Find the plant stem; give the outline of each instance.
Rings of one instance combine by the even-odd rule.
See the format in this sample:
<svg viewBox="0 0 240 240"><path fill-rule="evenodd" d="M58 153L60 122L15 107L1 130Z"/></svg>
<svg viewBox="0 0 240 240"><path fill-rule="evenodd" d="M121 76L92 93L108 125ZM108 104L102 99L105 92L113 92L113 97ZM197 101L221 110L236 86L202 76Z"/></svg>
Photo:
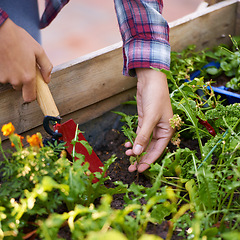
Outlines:
<svg viewBox="0 0 240 240"><path fill-rule="evenodd" d="M179 87L172 75L171 72L165 70L161 70L162 72L166 74L166 75L173 83L181 94L184 100L185 100L186 106L182 105L184 104L179 103L188 117L192 123L195 129L198 141L200 151L202 158L203 156L203 147L200 135L199 134L199 130L197 124L198 122L196 116L194 115L192 109L191 111L191 106L189 104L189 100L185 94L182 90L181 87ZM174 98L170 98L176 103L177 103L175 99L174 101Z"/></svg>
<svg viewBox="0 0 240 240"><path fill-rule="evenodd" d="M220 139L219 140L216 144L210 151L202 162L199 166L198 169L203 165L203 163L207 161L207 160L217 147L223 140L226 135L227 135L228 131L228 129L224 134L222 138Z"/></svg>
<svg viewBox="0 0 240 240"><path fill-rule="evenodd" d="M77 124L75 132L75 137L74 138L75 144L73 146L72 157L74 161L76 151L75 150L76 143L78 134L78 124Z"/></svg>
<svg viewBox="0 0 240 240"><path fill-rule="evenodd" d="M232 193L230 195L230 199L228 204L226 210L229 210L230 207L233 199L234 193L234 191L232 191ZM226 212L224 212L224 214L221 220L221 224L222 224L226 215Z"/></svg>
<svg viewBox="0 0 240 240"><path fill-rule="evenodd" d="M9 160L7 158L2 147L2 144L0 140L0 150L3 157L6 162L9 163ZM1 140L1 139L0 139Z"/></svg>

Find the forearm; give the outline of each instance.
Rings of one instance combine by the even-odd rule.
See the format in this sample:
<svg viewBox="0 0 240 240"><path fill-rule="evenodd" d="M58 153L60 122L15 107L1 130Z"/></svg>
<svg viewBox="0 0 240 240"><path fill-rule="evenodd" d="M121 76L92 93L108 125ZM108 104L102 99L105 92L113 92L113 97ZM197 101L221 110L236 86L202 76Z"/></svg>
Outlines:
<svg viewBox="0 0 240 240"><path fill-rule="evenodd" d="M120 30L123 42L123 49L124 65L123 74L134 76L136 68L148 68L153 67L161 69L162 68L168 70L170 65L170 51L171 51L169 43L169 30L167 22L161 15L162 7L162 0L138 0L134 1L130 0L115 0L115 6Z"/></svg>

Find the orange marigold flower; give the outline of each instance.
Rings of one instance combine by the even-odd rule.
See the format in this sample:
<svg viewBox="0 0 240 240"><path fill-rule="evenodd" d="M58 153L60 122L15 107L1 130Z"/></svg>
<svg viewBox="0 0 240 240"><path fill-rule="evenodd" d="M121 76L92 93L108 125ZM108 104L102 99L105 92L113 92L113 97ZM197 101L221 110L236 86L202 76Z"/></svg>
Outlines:
<svg viewBox="0 0 240 240"><path fill-rule="evenodd" d="M20 142L23 147L22 139L23 141L24 137L20 135L16 134L13 134L20 139ZM11 146L14 147L15 147L14 143L12 142L11 141Z"/></svg>
<svg viewBox="0 0 240 240"><path fill-rule="evenodd" d="M31 136L27 136L27 142L31 145L29 146L36 147L41 147L43 146L41 134L39 133L35 134L34 134L30 137Z"/></svg>
<svg viewBox="0 0 240 240"><path fill-rule="evenodd" d="M10 123L3 125L1 131L2 131L4 136L8 136L14 133L15 129L12 123L10 121Z"/></svg>

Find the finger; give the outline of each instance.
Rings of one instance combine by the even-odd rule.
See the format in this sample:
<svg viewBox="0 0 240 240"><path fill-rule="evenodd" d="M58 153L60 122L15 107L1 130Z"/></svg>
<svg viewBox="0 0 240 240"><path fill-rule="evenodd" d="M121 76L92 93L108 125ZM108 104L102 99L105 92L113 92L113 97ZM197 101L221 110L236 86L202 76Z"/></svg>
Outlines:
<svg viewBox="0 0 240 240"><path fill-rule="evenodd" d="M24 83L22 87L22 95L24 102L30 102L35 100L36 98L36 71L35 74L31 75L29 75L29 78L25 79Z"/></svg>
<svg viewBox="0 0 240 240"><path fill-rule="evenodd" d="M127 148L133 147L132 146L131 142L127 142L123 145Z"/></svg>
<svg viewBox="0 0 240 240"><path fill-rule="evenodd" d="M132 149L127 149L129 150L125 151L125 154L128 156L133 156L134 154Z"/></svg>
<svg viewBox="0 0 240 240"><path fill-rule="evenodd" d="M12 85L12 88L17 91L20 91L22 89L22 85L20 84L18 85Z"/></svg>
<svg viewBox="0 0 240 240"><path fill-rule="evenodd" d="M128 170L129 172L133 172L137 170L137 164L135 161L135 163L129 166Z"/></svg>
<svg viewBox="0 0 240 240"><path fill-rule="evenodd" d="M157 140L152 140L147 151L147 154L143 156L143 157L137 167L138 172L142 172L149 168L152 163L153 163L160 157L167 146L169 141L169 137L165 137Z"/></svg>
<svg viewBox="0 0 240 240"><path fill-rule="evenodd" d="M38 65L43 78L46 83L49 83L51 79L51 72L53 68L53 66L51 62L47 56L44 50L40 47L36 54L36 61Z"/></svg>
<svg viewBox="0 0 240 240"><path fill-rule="evenodd" d="M155 122L148 119L148 121L144 121L143 119L143 123L142 126L138 130L137 136L134 142L133 151L135 155L140 155L146 148L149 142L150 138L150 137L155 126Z"/></svg>

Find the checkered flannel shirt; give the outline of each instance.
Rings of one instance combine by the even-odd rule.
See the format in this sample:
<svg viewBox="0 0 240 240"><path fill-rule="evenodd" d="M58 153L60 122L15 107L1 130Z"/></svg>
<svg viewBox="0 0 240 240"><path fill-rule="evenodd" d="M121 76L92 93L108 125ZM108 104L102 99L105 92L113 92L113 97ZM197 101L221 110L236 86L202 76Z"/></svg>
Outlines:
<svg viewBox="0 0 240 240"><path fill-rule="evenodd" d="M148 68L153 67L161 69L169 69L170 63L169 27L166 21L161 15L163 6L162 0L114 0L120 30L123 42L123 56L124 60L123 73L125 75L135 76L135 68ZM69 3L69 0L46 0L46 8L40 21L40 29L48 26L65 4ZM0 9L0 26L8 17L7 13Z"/></svg>
<svg viewBox="0 0 240 240"><path fill-rule="evenodd" d="M45 0L45 9L40 21L39 27L42 29L49 25L56 16L60 11L69 1L70 0ZM0 25L8 18L8 14L0 8Z"/></svg>

